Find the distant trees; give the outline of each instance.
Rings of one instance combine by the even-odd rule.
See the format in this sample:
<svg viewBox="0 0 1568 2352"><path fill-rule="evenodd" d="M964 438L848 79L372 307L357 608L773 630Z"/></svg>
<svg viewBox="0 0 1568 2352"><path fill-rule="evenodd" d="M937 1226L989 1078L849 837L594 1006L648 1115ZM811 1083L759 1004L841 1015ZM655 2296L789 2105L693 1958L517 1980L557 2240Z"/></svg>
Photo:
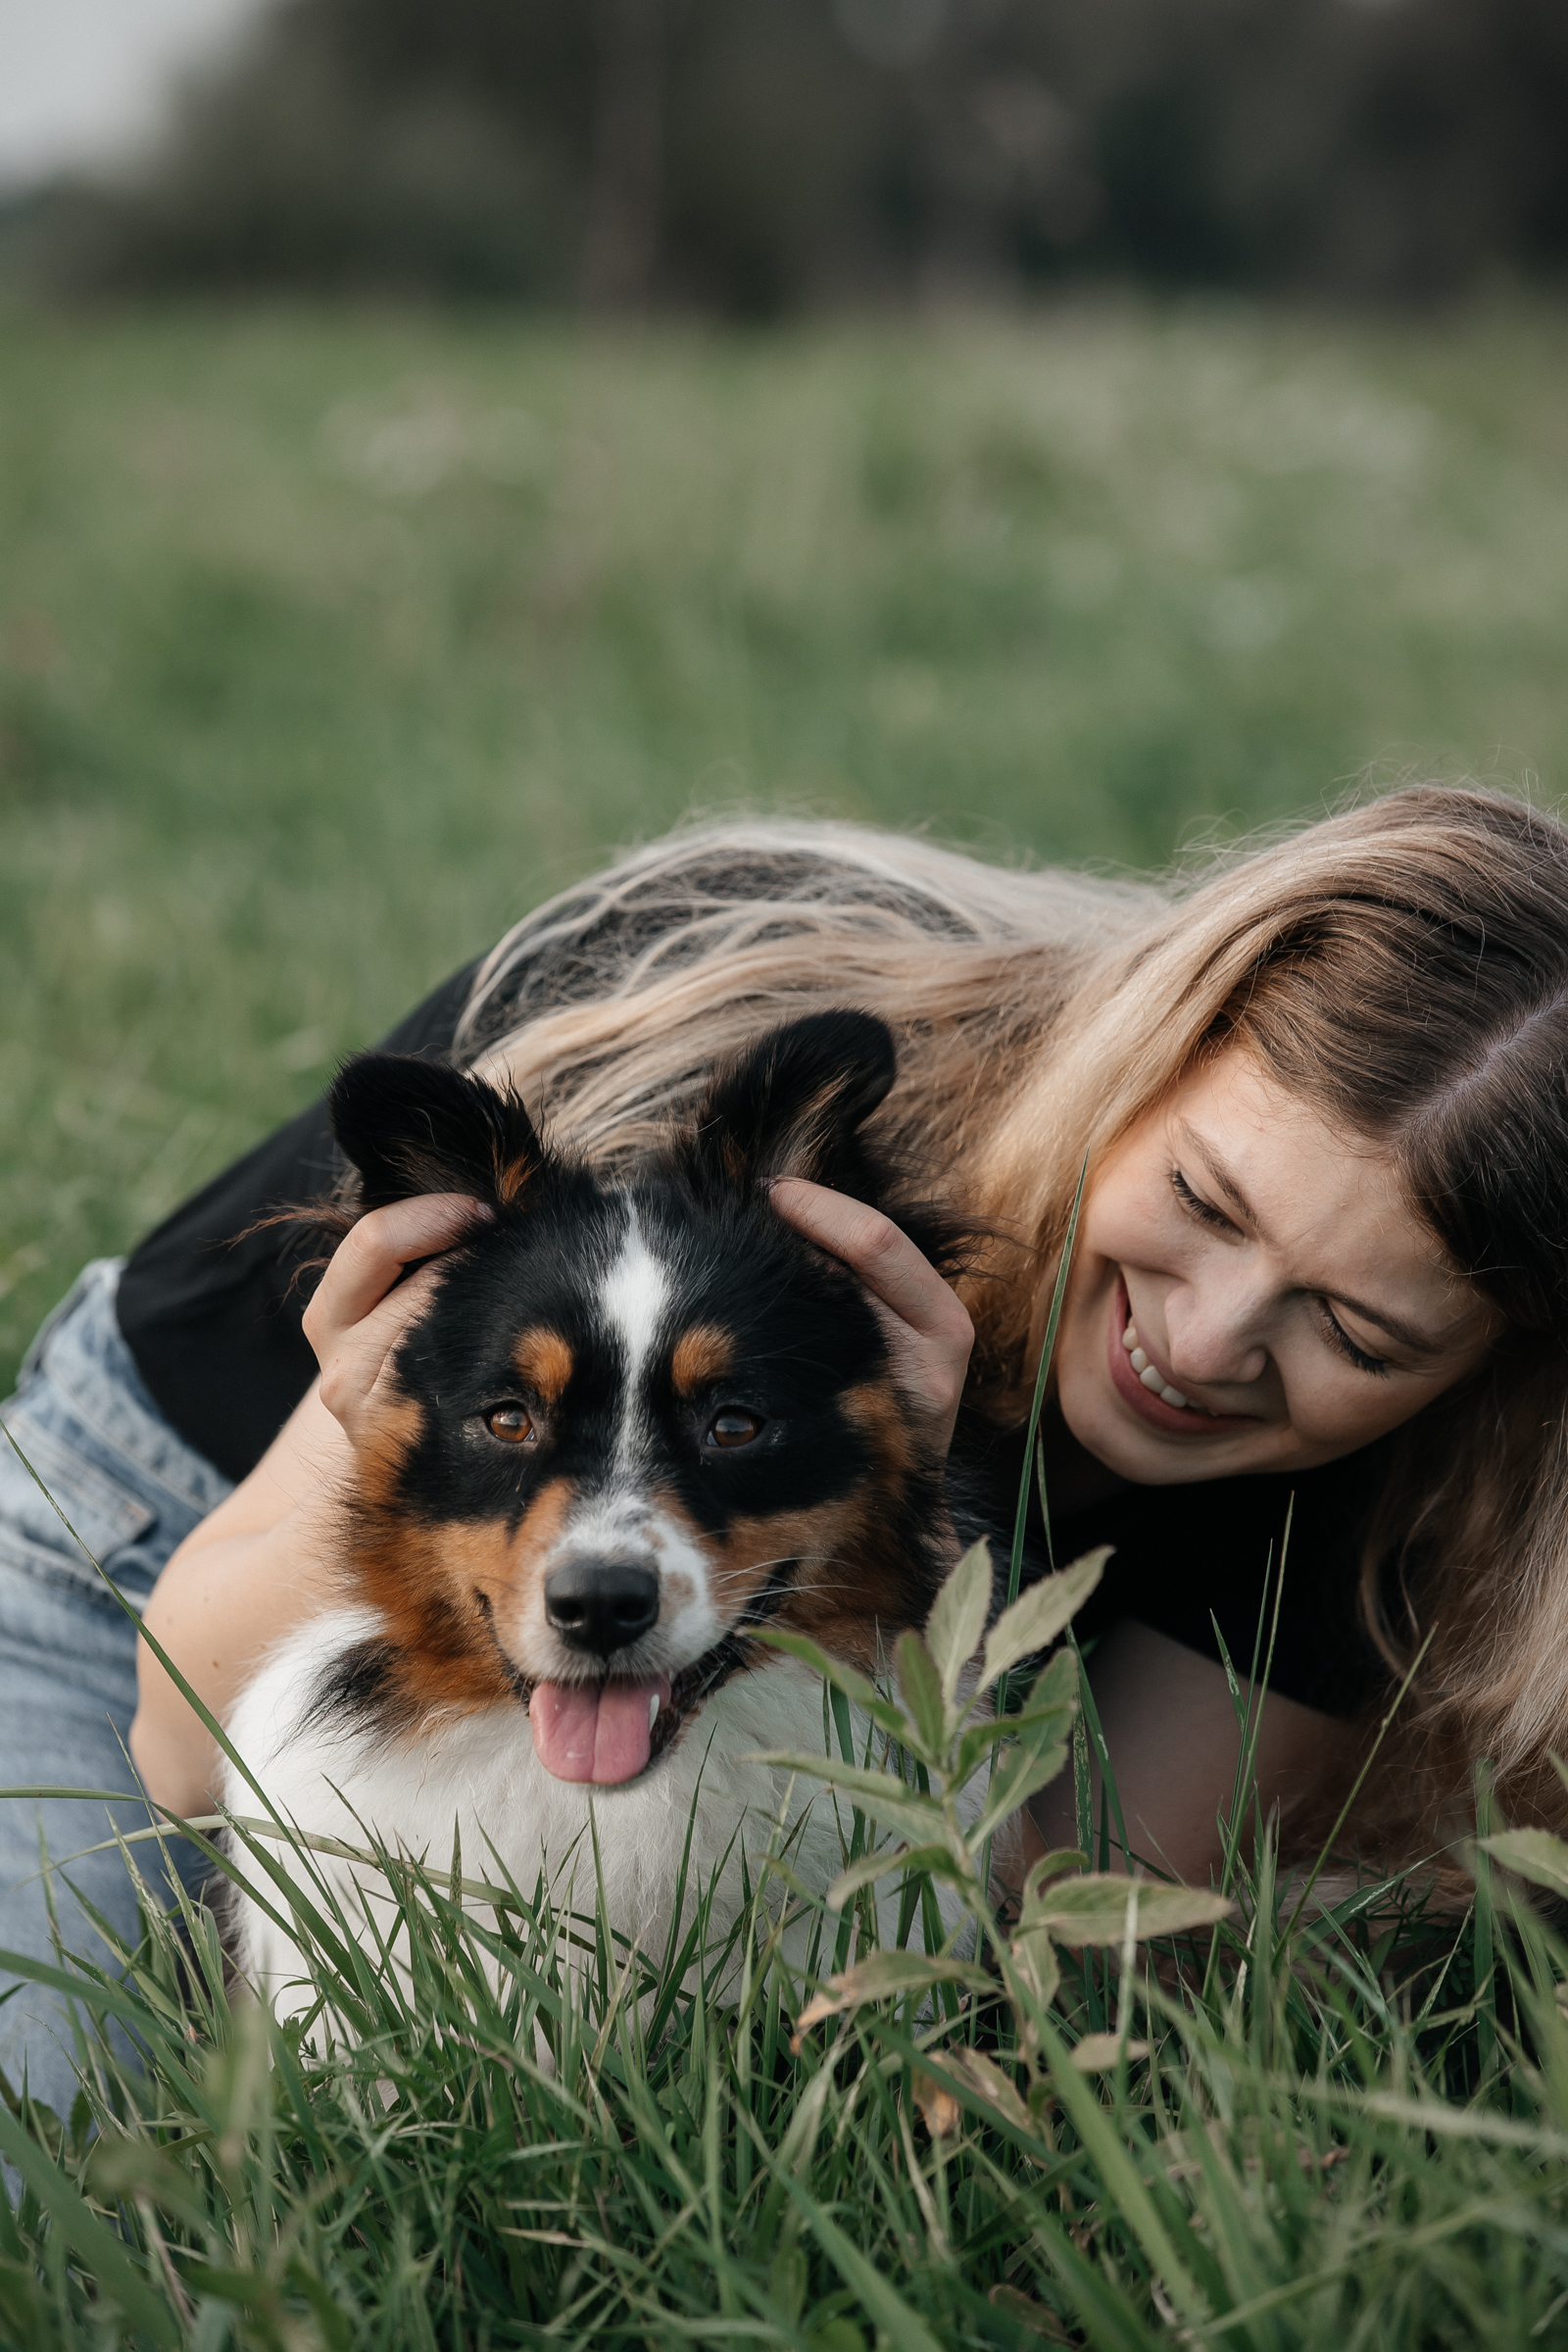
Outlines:
<svg viewBox="0 0 1568 2352"><path fill-rule="evenodd" d="M137 180L74 208L62 265L89 283L357 286L584 300L607 307L670 302L743 315L954 286L1022 287L1105 270L1167 281L1417 297L1458 287L1494 269L1556 270L1568 259L1568 0L281 0L237 64L189 94L166 150Z"/></svg>

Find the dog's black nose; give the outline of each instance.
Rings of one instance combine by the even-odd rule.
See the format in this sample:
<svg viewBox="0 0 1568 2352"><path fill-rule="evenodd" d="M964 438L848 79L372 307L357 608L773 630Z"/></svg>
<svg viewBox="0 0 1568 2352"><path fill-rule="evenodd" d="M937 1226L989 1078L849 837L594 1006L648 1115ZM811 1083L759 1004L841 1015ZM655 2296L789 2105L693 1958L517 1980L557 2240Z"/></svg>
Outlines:
<svg viewBox="0 0 1568 2352"><path fill-rule="evenodd" d="M627 1561L584 1561L564 1565L548 1578L545 1588L546 1615L551 1626L569 1646L606 1658L639 1639L657 1623L660 1606L659 1579L652 1569Z"/></svg>

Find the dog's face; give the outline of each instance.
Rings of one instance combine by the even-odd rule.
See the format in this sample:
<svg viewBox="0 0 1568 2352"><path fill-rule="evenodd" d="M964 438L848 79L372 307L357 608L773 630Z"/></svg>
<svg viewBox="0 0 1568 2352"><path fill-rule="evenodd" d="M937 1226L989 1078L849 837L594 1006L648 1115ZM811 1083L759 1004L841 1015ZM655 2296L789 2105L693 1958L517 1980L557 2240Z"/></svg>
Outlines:
<svg viewBox="0 0 1568 2352"><path fill-rule="evenodd" d="M892 1041L868 1015L817 1015L774 1033L715 1081L693 1125L626 1185L612 1186L542 1146L517 1102L432 1064L365 1055L339 1079L333 1117L368 1206L420 1190L469 1190L493 1203L498 1219L451 1255L432 1306L398 1350L395 1388L363 1450L353 1515L355 1573L390 1630L341 1694L392 1726L481 1705L526 1700L538 1757L561 1779L613 1784L632 1780L667 1749L726 1677L771 1655L747 1638L766 1623L792 1627L865 1668L902 1627L923 1622L938 1584L947 1530L940 1467L923 1449L893 1380L882 1326L857 1280L782 1223L759 1180L796 1172L873 1198L881 1185L858 1130L892 1083ZM919 1238L940 1252L945 1238L928 1220Z"/></svg>

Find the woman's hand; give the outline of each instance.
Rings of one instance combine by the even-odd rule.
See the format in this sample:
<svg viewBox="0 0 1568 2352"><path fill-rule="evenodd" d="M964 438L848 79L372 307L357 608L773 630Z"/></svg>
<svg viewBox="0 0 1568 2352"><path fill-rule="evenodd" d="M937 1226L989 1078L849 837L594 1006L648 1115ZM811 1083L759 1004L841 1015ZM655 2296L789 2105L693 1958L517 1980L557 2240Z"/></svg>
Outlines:
<svg viewBox="0 0 1568 2352"><path fill-rule="evenodd" d="M452 1248L478 1222L494 1221L488 1205L461 1194L420 1195L371 1211L355 1225L339 1246L304 1316L303 1329L320 1364L319 1399L355 1446L359 1444L398 1341L425 1309L437 1279L437 1267L426 1264L400 1285L403 1269Z"/></svg>
<svg viewBox="0 0 1568 2352"><path fill-rule="evenodd" d="M424 1266L399 1285L404 1268L449 1248L488 1210L464 1196L423 1196L371 1212L341 1243L306 1314L305 1326L322 1372L256 1467L170 1557L148 1604L143 1620L213 1715L221 1721L267 1650L329 1602L340 1551L334 1504L397 1342L427 1304L436 1269ZM204 1724L144 1642L138 1648L139 1705L129 1733L132 1756L151 1798L186 1818L207 1811L220 1784L219 1753Z"/></svg>
<svg viewBox="0 0 1568 2352"><path fill-rule="evenodd" d="M851 1267L871 1294L872 1305L889 1339L896 1379L914 1406L940 1458L947 1457L975 1333L965 1307L911 1241L887 1216L848 1196L802 1178L780 1178L769 1187L772 1205L798 1232Z"/></svg>

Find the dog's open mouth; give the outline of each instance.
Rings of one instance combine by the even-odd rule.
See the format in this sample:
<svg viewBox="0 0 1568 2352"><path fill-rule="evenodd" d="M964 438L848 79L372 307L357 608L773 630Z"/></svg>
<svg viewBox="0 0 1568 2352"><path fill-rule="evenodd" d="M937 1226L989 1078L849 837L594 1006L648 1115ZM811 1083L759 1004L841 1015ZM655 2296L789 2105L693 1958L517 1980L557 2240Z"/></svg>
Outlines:
<svg viewBox="0 0 1568 2352"><path fill-rule="evenodd" d="M575 1685L540 1681L524 1686L521 1693L528 1710L535 1751L544 1767L561 1781L610 1787L632 1782L673 1743L685 1721L721 1683L752 1662L746 1646L731 1635L671 1678L664 1676Z"/></svg>

